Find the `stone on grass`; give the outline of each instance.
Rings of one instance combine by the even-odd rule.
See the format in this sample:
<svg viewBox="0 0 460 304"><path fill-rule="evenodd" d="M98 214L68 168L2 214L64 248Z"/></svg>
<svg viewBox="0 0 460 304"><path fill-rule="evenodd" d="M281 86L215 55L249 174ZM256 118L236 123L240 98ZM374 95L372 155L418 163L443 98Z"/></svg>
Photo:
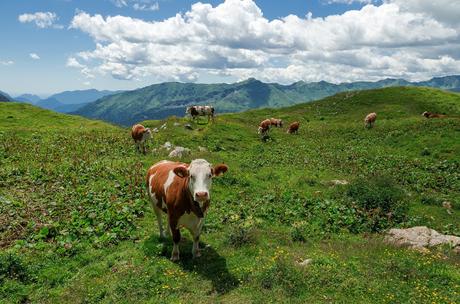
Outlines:
<svg viewBox="0 0 460 304"><path fill-rule="evenodd" d="M457 252L460 251L460 237L455 236L451 235L444 235L436 231L425 226L419 226L415 227L402 229L393 228L388 231L385 237L386 242L401 246L407 246L414 249L423 250L430 247L434 247L439 245L446 244L452 247L456 253Z"/></svg>

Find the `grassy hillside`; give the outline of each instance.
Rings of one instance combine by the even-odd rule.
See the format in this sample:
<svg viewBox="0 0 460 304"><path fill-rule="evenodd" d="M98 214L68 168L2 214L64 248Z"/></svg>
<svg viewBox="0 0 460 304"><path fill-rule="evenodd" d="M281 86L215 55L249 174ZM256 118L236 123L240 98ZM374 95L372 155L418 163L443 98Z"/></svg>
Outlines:
<svg viewBox="0 0 460 304"><path fill-rule="evenodd" d="M424 82L410 82L400 79L386 79L375 82L359 82L334 84L323 81L310 83L300 81L290 85L282 85L274 83L264 83L252 78L241 82L230 84L206 84L180 83L174 82L157 84L131 91L104 97L77 110L76 113L85 117L101 119L122 125L131 125L141 120L150 119L162 119L171 115L184 116L186 105L207 104L215 106L218 113L229 112L238 112L250 109L267 107L271 108L284 107L330 96L339 92L356 90L371 89L394 86L428 86L451 90L460 89L460 76L447 76L432 79Z"/></svg>
<svg viewBox="0 0 460 304"><path fill-rule="evenodd" d="M48 110L43 109L29 104L12 102L10 103L0 103L0 130L5 131L17 131L34 133L51 131L52 133L56 128L59 132L70 128L69 132L74 130L87 131L93 129L98 129L102 130L109 129L115 129L115 127L107 123L99 121L86 119L78 116L61 114Z"/></svg>
<svg viewBox="0 0 460 304"><path fill-rule="evenodd" d="M128 130L57 114L54 118L25 113L30 110L9 109L11 117L28 117L20 124L29 126L16 132L2 119L0 125L0 247L0 302L79 303L184 303L449 303L458 303L460 299L460 257L444 246L422 253L385 244L381 232L390 227L425 225L445 233L460 235L460 95L426 88L389 88L376 90L342 93L319 101L276 110L266 109L218 116L214 124L196 123L193 132L175 124L187 121L171 117L165 121L145 121L146 126L157 127L166 122L168 127L155 135L147 156L136 153ZM193 153L184 160L204 158L213 163L224 162L231 168L228 173L213 182L213 199L202 237L203 257L192 261L190 236L185 232L181 248L182 260L178 263L170 263L171 241L159 241L156 221L144 191L144 174L151 164L167 157L167 152L158 148L166 141L191 148ZM274 129L268 142L262 143L256 134L257 124L263 119L271 116L301 123L300 135L286 135L285 130ZM372 110L379 114L374 129L363 128L363 117ZM427 120L419 115L425 110L450 114L448 119ZM451 215L441 205L446 200L453 204ZM334 186L331 180L347 180L350 185ZM308 267L299 266L297 261L312 259ZM67 128L55 129L59 121L66 121ZM206 147L208 151L199 152L198 146ZM9 108L0 108L2 114Z"/></svg>

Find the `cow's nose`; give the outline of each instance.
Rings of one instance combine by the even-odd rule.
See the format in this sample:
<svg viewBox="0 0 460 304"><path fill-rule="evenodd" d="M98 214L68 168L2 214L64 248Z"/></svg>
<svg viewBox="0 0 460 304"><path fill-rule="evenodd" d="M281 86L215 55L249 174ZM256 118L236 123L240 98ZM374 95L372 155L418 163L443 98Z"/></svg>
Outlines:
<svg viewBox="0 0 460 304"><path fill-rule="evenodd" d="M206 199L208 196L208 192L202 191L204 192L196 192L196 195L197 199Z"/></svg>

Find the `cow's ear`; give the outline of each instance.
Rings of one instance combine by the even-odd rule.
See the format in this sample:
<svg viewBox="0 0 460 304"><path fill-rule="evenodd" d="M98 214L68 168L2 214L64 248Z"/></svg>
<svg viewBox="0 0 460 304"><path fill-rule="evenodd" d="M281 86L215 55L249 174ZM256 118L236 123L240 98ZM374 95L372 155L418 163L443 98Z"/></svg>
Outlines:
<svg viewBox="0 0 460 304"><path fill-rule="evenodd" d="M176 175L182 178L190 176L189 175L189 169L184 166L179 166L175 168L174 167L173 171Z"/></svg>
<svg viewBox="0 0 460 304"><path fill-rule="evenodd" d="M219 176L223 174L228 171L228 166L224 164L219 164L215 166L214 167L212 171L213 171L213 176Z"/></svg>

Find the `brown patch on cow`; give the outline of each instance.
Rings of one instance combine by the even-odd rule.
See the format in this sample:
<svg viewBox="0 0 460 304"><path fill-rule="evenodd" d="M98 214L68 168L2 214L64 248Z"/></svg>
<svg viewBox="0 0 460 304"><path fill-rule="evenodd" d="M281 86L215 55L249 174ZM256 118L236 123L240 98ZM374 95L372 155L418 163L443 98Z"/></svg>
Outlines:
<svg viewBox="0 0 460 304"><path fill-rule="evenodd" d="M140 124L137 124L132 127L132 131L131 133L132 137L135 142L141 141L143 137L143 135L147 130L144 126Z"/></svg>
<svg viewBox="0 0 460 304"><path fill-rule="evenodd" d="M296 121L297 122L294 122L290 124L288 129L287 132L289 134L298 133L298 128L299 130L300 123Z"/></svg>

